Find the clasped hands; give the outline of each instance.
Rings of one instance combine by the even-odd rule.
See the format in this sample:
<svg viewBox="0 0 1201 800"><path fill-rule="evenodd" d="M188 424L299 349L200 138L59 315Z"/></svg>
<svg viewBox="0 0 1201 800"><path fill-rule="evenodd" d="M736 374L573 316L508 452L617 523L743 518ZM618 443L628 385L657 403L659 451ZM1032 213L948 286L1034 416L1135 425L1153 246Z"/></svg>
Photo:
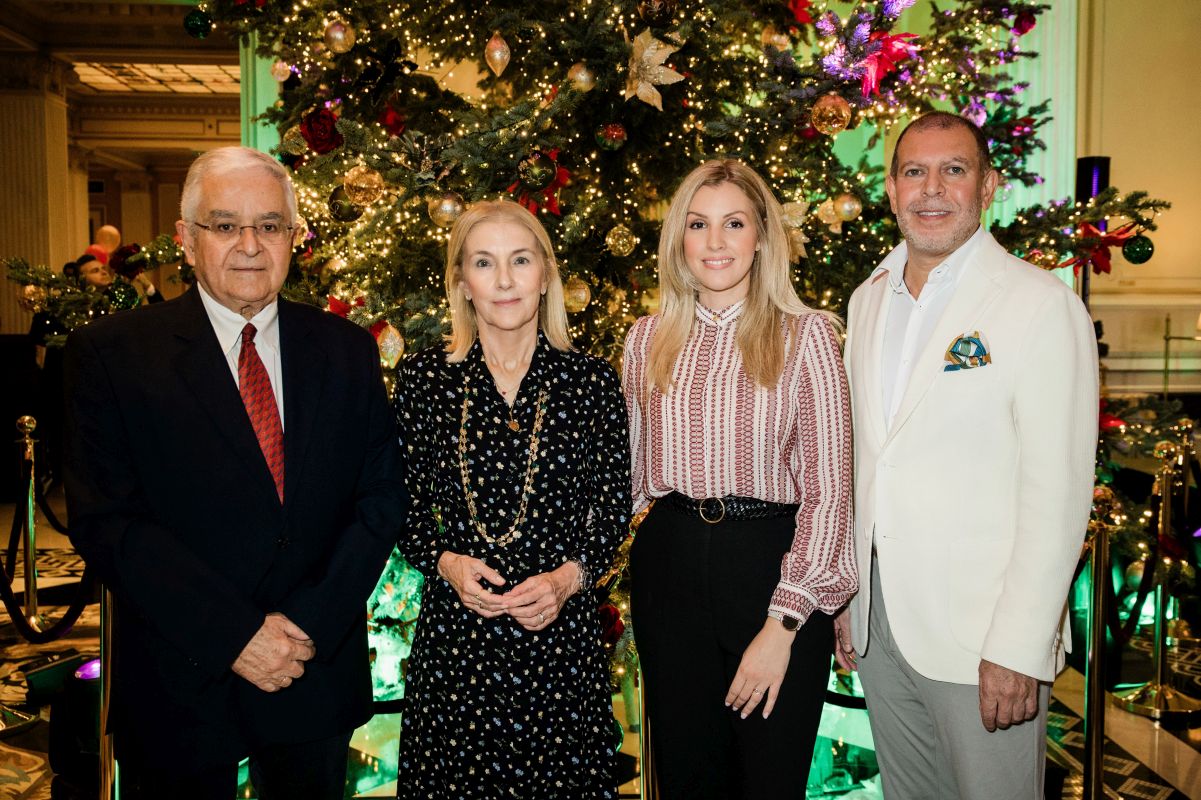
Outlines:
<svg viewBox="0 0 1201 800"><path fill-rule="evenodd" d="M312 639L298 626L281 613L273 613L266 616L262 625L243 649L231 667L235 673L265 692L276 692L289 686L304 674L304 662L311 660L315 655L316 650Z"/></svg>
<svg viewBox="0 0 1201 800"><path fill-rule="evenodd" d="M478 558L445 551L438 559L437 572L453 587L464 607L482 617L490 619L508 615L527 631L538 631L546 628L557 618L566 600L580 589L580 570L578 564L569 561L552 571L532 576L503 594L495 594L485 586L484 581L496 587L505 586L506 580L502 575Z"/></svg>

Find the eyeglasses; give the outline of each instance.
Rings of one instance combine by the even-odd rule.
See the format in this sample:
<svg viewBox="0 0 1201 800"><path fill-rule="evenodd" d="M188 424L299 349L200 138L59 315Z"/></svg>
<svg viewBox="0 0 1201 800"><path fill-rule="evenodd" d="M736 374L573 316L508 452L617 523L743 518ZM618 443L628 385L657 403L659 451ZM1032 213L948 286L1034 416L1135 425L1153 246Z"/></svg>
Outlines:
<svg viewBox="0 0 1201 800"><path fill-rule="evenodd" d="M248 228L254 230L258 240L266 244L275 244L284 240L296 227L286 226L279 222L270 221L252 225L237 225L231 222L219 222L208 225L193 221L192 224L207 231L216 238L222 241L231 242L239 238L244 230Z"/></svg>

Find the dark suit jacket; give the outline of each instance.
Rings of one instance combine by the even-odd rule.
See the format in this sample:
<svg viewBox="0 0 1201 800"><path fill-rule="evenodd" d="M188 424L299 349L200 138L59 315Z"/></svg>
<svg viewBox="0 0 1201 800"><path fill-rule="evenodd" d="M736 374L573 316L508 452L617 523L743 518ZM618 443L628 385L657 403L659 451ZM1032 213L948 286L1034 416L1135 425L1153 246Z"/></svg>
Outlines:
<svg viewBox="0 0 1201 800"><path fill-rule="evenodd" d="M285 502L281 504L229 368L196 289L175 300L98 320L72 333L67 344L68 452L66 480L71 540L116 597L116 641L111 725L120 757L155 758L182 769L237 760L256 744L306 741L347 731L369 719L372 707L364 606L396 541L406 502L394 421L388 405L376 346L368 332L334 315L280 299L279 311L285 422ZM271 611L283 612L315 640L317 654L300 680L278 693L264 693L231 671L231 665Z"/></svg>

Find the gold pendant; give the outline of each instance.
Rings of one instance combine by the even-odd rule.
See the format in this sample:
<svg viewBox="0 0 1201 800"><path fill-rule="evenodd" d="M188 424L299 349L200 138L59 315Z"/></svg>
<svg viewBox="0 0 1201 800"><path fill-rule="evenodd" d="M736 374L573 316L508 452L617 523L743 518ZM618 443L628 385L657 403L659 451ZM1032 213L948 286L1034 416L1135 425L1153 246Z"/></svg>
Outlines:
<svg viewBox="0 0 1201 800"><path fill-rule="evenodd" d="M514 419L510 419L508 422L508 426L511 430L515 432L519 430L520 426L518 422Z"/></svg>

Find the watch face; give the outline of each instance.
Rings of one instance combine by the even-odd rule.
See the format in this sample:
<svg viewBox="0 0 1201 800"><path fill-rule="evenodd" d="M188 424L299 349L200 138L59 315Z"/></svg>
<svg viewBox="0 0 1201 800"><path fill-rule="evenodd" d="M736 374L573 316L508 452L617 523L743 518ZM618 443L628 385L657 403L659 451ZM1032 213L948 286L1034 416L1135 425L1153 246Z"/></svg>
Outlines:
<svg viewBox="0 0 1201 800"><path fill-rule="evenodd" d="M781 623L785 630L791 631L795 631L799 628L800 622L799 618L785 615L781 619Z"/></svg>

